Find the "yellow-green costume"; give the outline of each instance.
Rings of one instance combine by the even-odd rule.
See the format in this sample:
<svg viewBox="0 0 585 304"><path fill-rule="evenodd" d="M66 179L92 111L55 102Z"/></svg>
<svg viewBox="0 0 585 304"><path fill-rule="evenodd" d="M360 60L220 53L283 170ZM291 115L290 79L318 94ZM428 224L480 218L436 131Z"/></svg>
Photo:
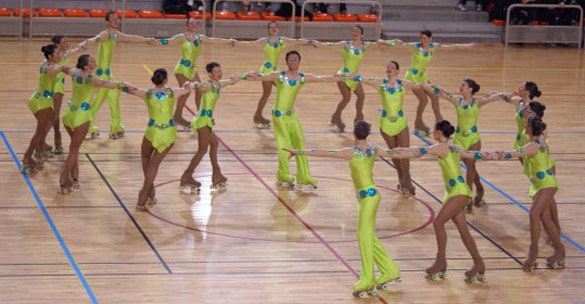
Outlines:
<svg viewBox="0 0 585 304"><path fill-rule="evenodd" d="M211 89L206 92L202 92L202 96L200 109L192 121L191 126L196 135L197 133L197 129L208 126L211 130L213 127L213 122L212 118L214 109L217 101L220 95L220 88L218 83L217 87L215 84L211 83Z"/></svg>
<svg viewBox="0 0 585 304"><path fill-rule="evenodd" d="M556 178L552 171L552 168L555 164L549 153L547 145L539 140L533 141L539 145L537 154L532 156L525 156L523 161L524 173L530 180L529 196L533 197L537 194L539 190L547 188L559 188L559 186Z"/></svg>
<svg viewBox="0 0 585 304"><path fill-rule="evenodd" d="M153 93L153 89L149 89L147 92L145 101L148 109L149 119L144 136L160 154L161 153L176 141L177 135L174 120L172 119L175 99L172 89L166 87L164 91Z"/></svg>
<svg viewBox="0 0 585 304"><path fill-rule="evenodd" d="M63 94L64 94L64 87L65 79L67 74L66 74L62 71L58 73L56 77L56 81L54 89L54 94L58 93ZM69 61L66 54L64 54L62 58L59 62L56 63L56 65L65 65L69 64Z"/></svg>
<svg viewBox="0 0 585 304"><path fill-rule="evenodd" d="M463 98L462 98L456 103L457 123L454 138L454 143L466 150L470 148L474 144L480 141L480 138L477 127L477 123L479 116L479 108L476 102L475 98L473 98L471 104L467 105L463 105Z"/></svg>
<svg viewBox="0 0 585 304"><path fill-rule="evenodd" d="M91 108L92 117L91 122L90 133L96 133L100 130L94 124L94 122L98 112L106 98L108 99L110 113L111 117L110 132L113 134L123 132L125 128L121 123L119 97L120 99L120 93L118 89L112 89L101 87L98 90ZM113 51L117 40L117 33L113 35L108 35L108 39L102 40L98 37L98 44L97 67L95 71L96 76L103 80L114 81L114 78L111 72L111 63Z"/></svg>
<svg viewBox="0 0 585 304"><path fill-rule="evenodd" d="M361 43L361 48L357 49L354 49L351 41L347 40L345 46L341 52L343 60L344 66L336 73L351 73L358 74L359 70L359 66L361 62L364 57L366 49L363 40ZM359 82L349 78L346 78L342 80L351 91L355 91L356 88Z"/></svg>
<svg viewBox="0 0 585 304"><path fill-rule="evenodd" d="M279 57L281 53L285 46L284 40L280 37L277 37L277 42L271 43L270 38L266 38L266 43L263 48L265 56L265 60L264 64L260 67L259 74L261 75L268 74L277 70L277 65Z"/></svg>
<svg viewBox="0 0 585 304"><path fill-rule="evenodd" d="M93 76L89 75L84 77L78 74L82 71L76 69L71 73L72 83L72 95L64 112L62 118L64 125L72 130L83 124L91 121L91 105L90 100L95 88L92 83Z"/></svg>
<svg viewBox="0 0 585 304"><path fill-rule="evenodd" d="M427 64L431 61L433 55L433 51L434 45L432 42L429 45L430 51L425 51L421 49L422 45L419 41L418 43L414 44L416 48L412 54L411 59L411 65L407 71L405 75L405 79L409 80L416 83L428 83L428 76L426 72L426 68Z"/></svg>
<svg viewBox="0 0 585 304"><path fill-rule="evenodd" d="M303 73L299 73L300 79L288 79L286 71L282 70L280 76L275 82L277 93L276 101L272 113L273 123L279 157L277 173L277 181L282 182L293 183L294 179L290 173L289 168L289 153L281 149L284 148L301 149L305 148L303 132L299 121L295 113L294 106L298 92L305 81ZM311 176L306 156L302 155L295 155L297 168L296 175L297 184L302 185L316 185L317 181Z"/></svg>
<svg viewBox="0 0 585 304"><path fill-rule="evenodd" d="M349 162L352 180L355 188L358 202L358 212L357 235L361 258L361 263L360 280L353 286L354 291L358 291L371 290L376 284L380 284L400 277L400 269L391 257L390 258L378 238L376 237L375 228L377 209L381 199L380 195L373 180L373 164L378 155L378 151L375 145L371 144L371 148L363 151L354 146L354 154L352 158ZM375 279L374 264L377 266L380 272L378 279Z"/></svg>
<svg viewBox="0 0 585 304"><path fill-rule="evenodd" d="M39 111L48 108L53 109L53 90L55 85L56 79L56 75L51 75L48 71L51 66L42 64L39 70L38 86L36 91L30 96L27 102L29 108L32 113L35 114Z"/></svg>
<svg viewBox="0 0 585 304"><path fill-rule="evenodd" d="M179 74L184 76L191 81L194 80L196 73L196 69L195 64L198 57L201 51L202 39L198 33L193 41L191 41L186 38L183 42L180 47L181 51L181 58L177 64L173 72L175 74ZM184 35L187 37L187 34Z"/></svg>
<svg viewBox="0 0 585 304"><path fill-rule="evenodd" d="M443 199L443 204L450 198L460 195L464 195L468 197L472 197L472 193L469 187L463 178L460 165L460 156L456 147L449 145L449 154L445 157L440 157L437 159L442 170L442 174L445 185L445 193Z"/></svg>
<svg viewBox="0 0 585 304"><path fill-rule="evenodd" d="M401 80L397 80L395 87L388 87L388 80L384 78L383 84L380 85L379 92L382 102L382 111L381 116L378 121L381 130L388 135L393 136L398 134L407 127L407 121L404 115L403 108L403 100L406 93Z"/></svg>

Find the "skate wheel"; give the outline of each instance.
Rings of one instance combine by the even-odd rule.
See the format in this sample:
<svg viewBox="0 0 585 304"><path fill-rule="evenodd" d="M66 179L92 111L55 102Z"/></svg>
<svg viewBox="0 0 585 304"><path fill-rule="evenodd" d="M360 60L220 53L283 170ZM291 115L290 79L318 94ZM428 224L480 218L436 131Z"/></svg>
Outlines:
<svg viewBox="0 0 585 304"><path fill-rule="evenodd" d="M23 166L20 171L22 174L29 175L34 171L34 166L28 165L24 166Z"/></svg>
<svg viewBox="0 0 585 304"><path fill-rule="evenodd" d="M64 150L62 146L59 146L55 148L53 152L53 154L58 155L59 155L63 154Z"/></svg>
<svg viewBox="0 0 585 304"><path fill-rule="evenodd" d="M362 299L367 298L368 294L366 291L356 291L354 292L353 293L353 294L355 297L362 298Z"/></svg>
<svg viewBox="0 0 585 304"><path fill-rule="evenodd" d="M211 185L210 188L212 190L219 192L227 190L227 183L219 183L215 185Z"/></svg>
<svg viewBox="0 0 585 304"><path fill-rule="evenodd" d="M96 133L90 133L90 135L91 139L95 139L99 137L100 135L100 133L98 132L94 132Z"/></svg>
<svg viewBox="0 0 585 304"><path fill-rule="evenodd" d="M278 181L277 180L276 185L283 188L293 188L294 186L295 185L291 182L282 181Z"/></svg>
<svg viewBox="0 0 585 304"><path fill-rule="evenodd" d="M80 189L80 184L78 180L74 180L72 184L72 189L75 190L76 190Z"/></svg>
<svg viewBox="0 0 585 304"><path fill-rule="evenodd" d="M487 202L485 198L480 199L482 200L476 201L474 203L475 207L479 208L483 207L486 203Z"/></svg>
<svg viewBox="0 0 585 304"><path fill-rule="evenodd" d="M270 123L255 123L253 126L254 128L259 129L270 129L271 127Z"/></svg>
<svg viewBox="0 0 585 304"><path fill-rule="evenodd" d="M61 194L67 194L71 193L71 187L65 186L60 186L58 193Z"/></svg>
<svg viewBox="0 0 585 304"><path fill-rule="evenodd" d="M179 189L179 191L185 194L196 194L200 193L200 187L188 186L180 186Z"/></svg>

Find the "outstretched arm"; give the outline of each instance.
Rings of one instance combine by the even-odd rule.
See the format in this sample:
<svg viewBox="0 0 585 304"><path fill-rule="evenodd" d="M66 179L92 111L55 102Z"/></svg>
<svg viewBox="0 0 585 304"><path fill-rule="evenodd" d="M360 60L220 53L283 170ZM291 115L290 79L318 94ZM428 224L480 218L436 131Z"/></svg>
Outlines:
<svg viewBox="0 0 585 304"><path fill-rule="evenodd" d="M247 78L247 74L246 73L243 73L239 74L231 74L229 80L220 80L219 83L221 88L231 85L232 85L238 82L243 79Z"/></svg>
<svg viewBox="0 0 585 304"><path fill-rule="evenodd" d="M500 95L493 92L490 93L480 98L478 102L478 107L480 108L487 104L500 99Z"/></svg>
<svg viewBox="0 0 585 304"><path fill-rule="evenodd" d="M453 49L457 50L462 49L468 49L473 47L477 44L473 43L461 44L447 44L437 43L433 42L433 45L438 48L449 49Z"/></svg>
<svg viewBox="0 0 585 304"><path fill-rule="evenodd" d="M439 97L448 101L453 105L455 106L457 102L459 99L459 95L453 95L450 93L446 91L441 87L435 84L425 83L424 84L420 84L420 87L424 89L426 91L433 94L439 95Z"/></svg>
<svg viewBox="0 0 585 304"><path fill-rule="evenodd" d="M318 47L340 48L342 48L345 46L346 42L347 41L329 42L322 42L315 40L313 40L312 43L313 47L317 48Z"/></svg>
<svg viewBox="0 0 585 304"><path fill-rule="evenodd" d="M295 149L283 148L283 150L290 152L291 156L300 155L310 156L317 157L322 157L339 158L349 160L353 157L353 148L331 149L329 150L317 149L299 150Z"/></svg>
<svg viewBox="0 0 585 304"><path fill-rule="evenodd" d="M69 75L70 73L70 67L66 65L51 65L48 69L48 71L47 71L50 75L54 75L60 72L64 72L64 73Z"/></svg>
<svg viewBox="0 0 585 304"><path fill-rule="evenodd" d="M337 82L341 81L343 77L342 76L341 74L337 74L330 76L320 76L309 74L304 74L305 80L307 82Z"/></svg>
<svg viewBox="0 0 585 304"><path fill-rule="evenodd" d="M150 38L146 38L138 35L127 34L119 31L117 32L118 36L118 39L123 38L120 40L124 41L129 42L148 42L152 40Z"/></svg>
<svg viewBox="0 0 585 304"><path fill-rule="evenodd" d="M429 147L411 147L405 148L401 147L394 149L389 149L385 150L389 157L397 159L419 158L425 155L432 155L440 157L446 157L449 151L449 146L443 143L441 144L433 145Z"/></svg>
<svg viewBox="0 0 585 304"><path fill-rule="evenodd" d="M160 38L162 39L149 38L149 44L166 46L167 45L175 45L182 44L186 38L186 36L184 33L180 33L168 38Z"/></svg>
<svg viewBox="0 0 585 304"><path fill-rule="evenodd" d="M259 81L263 81L272 82L276 81L279 77L281 73L279 72L273 72L268 74L264 74L264 75L260 74L259 75L257 71L252 71L245 73L245 76L241 76L244 80Z"/></svg>
<svg viewBox="0 0 585 304"><path fill-rule="evenodd" d="M525 156L531 156L536 155L538 151L539 145L533 142L531 142L526 145L525 146L512 151L499 151L489 152L494 155L494 159L499 160L517 159L517 158Z"/></svg>

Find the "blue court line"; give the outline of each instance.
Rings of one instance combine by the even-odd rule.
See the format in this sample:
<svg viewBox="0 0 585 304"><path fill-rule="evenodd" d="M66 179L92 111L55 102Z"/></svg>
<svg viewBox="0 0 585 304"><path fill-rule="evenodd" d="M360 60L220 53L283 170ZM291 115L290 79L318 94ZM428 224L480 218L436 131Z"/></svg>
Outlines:
<svg viewBox="0 0 585 304"><path fill-rule="evenodd" d="M23 173L23 177L45 218L50 227L58 242L65 254L70 264L74 270L77 276L81 282L88 295L93 303L98 303L97 299L78 266L70 251L64 241L55 224L41 200L39 196L27 175ZM10 154L17 166L19 171L21 170L21 165L14 151L8 141L3 131L0 131L0 135L2 139Z"/></svg>
<svg viewBox="0 0 585 304"><path fill-rule="evenodd" d="M531 212L527 207L496 186L490 182L485 179L480 175L480 180L497 192L506 198L519 207L527 213ZM561 232L561 237L581 251L585 253L585 248L572 239L568 236ZM426 139L416 134L414 135L427 145L431 145L432 143ZM463 169L467 169L465 165L462 162L460 165Z"/></svg>

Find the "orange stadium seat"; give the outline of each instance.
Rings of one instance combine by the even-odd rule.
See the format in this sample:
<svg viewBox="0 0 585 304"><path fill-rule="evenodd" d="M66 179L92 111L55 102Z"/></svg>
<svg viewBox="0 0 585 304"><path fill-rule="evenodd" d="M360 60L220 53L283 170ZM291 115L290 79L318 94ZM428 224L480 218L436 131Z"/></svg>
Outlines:
<svg viewBox="0 0 585 304"><path fill-rule="evenodd" d="M294 18L294 22L300 22L301 19L300 16L295 16ZM306 16L305 15L303 20L307 22L310 21L309 17ZM288 16L287 21L291 21L292 19L293 18L289 17Z"/></svg>
<svg viewBox="0 0 585 304"><path fill-rule="evenodd" d="M186 19L186 14L163 14L163 17L167 19Z"/></svg>
<svg viewBox="0 0 585 304"><path fill-rule="evenodd" d="M38 13L39 17L61 17L62 15L62 13L60 9L52 8L39 8Z"/></svg>
<svg viewBox="0 0 585 304"><path fill-rule="evenodd" d="M260 16L261 15L256 12L255 12L249 11L251 12L238 12L236 15L237 19L240 20L257 21L261 20Z"/></svg>
<svg viewBox="0 0 585 304"><path fill-rule="evenodd" d="M491 23L497 26L504 26L506 24L505 20L497 19L493 19L492 18Z"/></svg>
<svg viewBox="0 0 585 304"><path fill-rule="evenodd" d="M27 8L23 8L22 13L22 17L26 18L30 16L30 10ZM20 13L18 8L14 8L13 11L13 16L19 16L19 12ZM35 10L32 11L33 15L33 16L37 16L38 14L39 13Z"/></svg>
<svg viewBox="0 0 585 304"><path fill-rule="evenodd" d="M12 14L11 10L7 8L0 8L0 16L11 16Z"/></svg>
<svg viewBox="0 0 585 304"><path fill-rule="evenodd" d="M357 18L359 22L372 22L374 23L378 21L378 15L374 14L358 14Z"/></svg>
<svg viewBox="0 0 585 304"><path fill-rule="evenodd" d="M105 9L90 9L89 12L89 16L93 18L105 18L106 14L109 11Z"/></svg>
<svg viewBox="0 0 585 304"><path fill-rule="evenodd" d="M313 16L313 21L316 22L331 22L333 21L333 17L330 15L326 13L315 13Z"/></svg>
<svg viewBox="0 0 585 304"><path fill-rule="evenodd" d="M203 13L200 11L190 11L189 13L189 17L195 19L203 19ZM209 21L210 19L211 21L211 13L208 11L206 11L205 14L205 20Z"/></svg>
<svg viewBox="0 0 585 304"><path fill-rule="evenodd" d="M87 11L86 11L82 9L64 9L64 11L63 12L65 17L87 17L88 15Z"/></svg>
<svg viewBox="0 0 585 304"><path fill-rule="evenodd" d="M333 15L333 19L338 22L357 22L357 18L355 15L351 14L346 14L336 13Z"/></svg>
<svg viewBox="0 0 585 304"><path fill-rule="evenodd" d="M124 13L124 18L129 19L133 19L138 17L138 14L133 10L125 10ZM122 10L116 10L116 15L117 13L118 18L122 18Z"/></svg>
<svg viewBox="0 0 585 304"><path fill-rule="evenodd" d="M162 18L162 14L160 11L154 10L140 10L139 13L138 12L140 18L149 19L153 19Z"/></svg>
<svg viewBox="0 0 585 304"><path fill-rule="evenodd" d="M284 17L275 15L275 13L271 11L265 11L261 13L261 16L262 20L273 21L285 21L286 19Z"/></svg>
<svg viewBox="0 0 585 304"><path fill-rule="evenodd" d="M236 17L235 13L227 11L221 11L217 12L216 10L216 14L215 16L216 20L235 20L236 18Z"/></svg>

